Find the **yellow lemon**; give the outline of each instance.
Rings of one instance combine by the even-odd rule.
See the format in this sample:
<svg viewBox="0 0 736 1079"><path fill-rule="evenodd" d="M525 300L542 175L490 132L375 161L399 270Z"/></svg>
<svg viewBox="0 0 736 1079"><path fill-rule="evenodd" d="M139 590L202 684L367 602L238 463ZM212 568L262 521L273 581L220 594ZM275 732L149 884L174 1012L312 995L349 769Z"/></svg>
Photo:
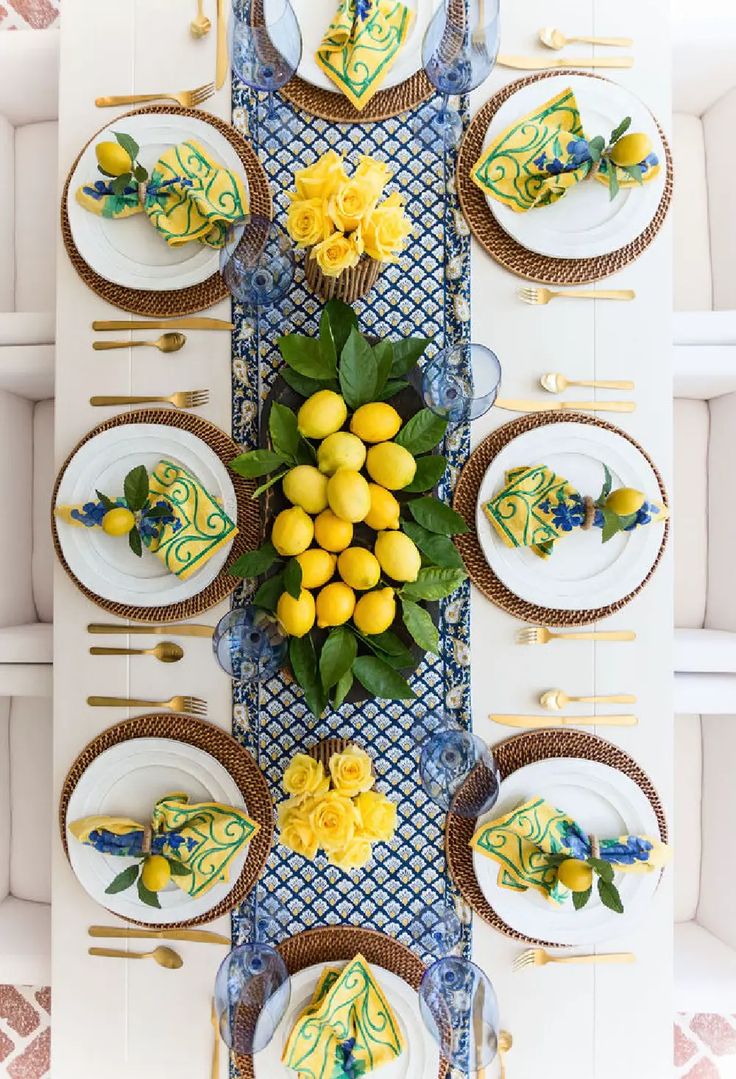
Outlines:
<svg viewBox="0 0 736 1079"><path fill-rule="evenodd" d="M405 534L399 531L385 531L379 533L375 542L374 551L382 569L392 578L397 581L410 582L416 580L421 566L421 556L414 542Z"/></svg>
<svg viewBox="0 0 736 1079"><path fill-rule="evenodd" d="M302 587L307 589L318 588L327 583L334 573L336 562L335 555L319 548L311 548L296 556L302 571Z"/></svg>
<svg viewBox="0 0 736 1079"><path fill-rule="evenodd" d="M644 160L652 150L652 142L648 135L641 133L630 133L625 135L615 143L611 151L611 160L618 166L630 166L638 164Z"/></svg>
<svg viewBox="0 0 736 1079"><path fill-rule="evenodd" d="M315 515L319 513L327 507L327 479L316 467L308 465L298 465L290 470L283 479L282 486L285 497L293 504L300 507L308 513Z"/></svg>
<svg viewBox="0 0 736 1079"><path fill-rule="evenodd" d="M354 623L360 631L367 635L372 635L382 633L392 625L396 616L396 605L394 592L392 588L387 587L382 589L369 592L358 599L353 616Z"/></svg>
<svg viewBox="0 0 736 1079"><path fill-rule="evenodd" d="M390 405L384 402L372 402L358 408L351 419L350 430L365 442L378 443L392 439L400 429L402 421L397 411Z"/></svg>
<svg viewBox="0 0 736 1079"><path fill-rule="evenodd" d="M351 469L341 468L328 480L327 489L327 496L330 509L341 519L354 523L362 521L370 511L371 505L371 499L367 481L359 472Z"/></svg>
<svg viewBox="0 0 736 1079"><path fill-rule="evenodd" d="M352 589L342 582L335 582L325 586L318 594L316 602L317 622L318 627L322 628L342 625L351 618L356 604L355 595Z"/></svg>
<svg viewBox="0 0 736 1079"><path fill-rule="evenodd" d="M329 552L340 552L349 546L353 537L353 527L351 523L336 516L331 510L327 509L318 516L314 523L315 538L320 547Z"/></svg>
<svg viewBox="0 0 736 1079"><path fill-rule="evenodd" d="M606 508L621 516L637 513L642 506L645 500L645 496L640 492L634 489L626 488L620 488L609 495L605 503Z"/></svg>
<svg viewBox="0 0 736 1079"><path fill-rule="evenodd" d="M593 869L581 860L571 858L562 862L559 867L558 876L560 882L574 892L583 892L592 886Z"/></svg>
<svg viewBox="0 0 736 1079"><path fill-rule="evenodd" d="M121 536L129 533L135 525L135 518L133 513L128 509L124 507L120 507L107 511L102 520L102 528L108 535L115 536Z"/></svg>
<svg viewBox="0 0 736 1079"><path fill-rule="evenodd" d="M300 554L310 546L314 533L313 521L301 507L295 506L279 513L274 522L271 535L271 540L278 553L284 556L292 556Z"/></svg>
<svg viewBox="0 0 736 1079"><path fill-rule="evenodd" d="M340 554L337 561L338 571L343 580L352 588L361 591L374 588L380 577L381 566L374 554L364 548L356 547L349 547Z"/></svg>
<svg viewBox="0 0 736 1079"><path fill-rule="evenodd" d="M110 141L97 144L95 150L98 163L107 173L117 176L130 172L132 168L132 162L129 154L119 143Z"/></svg>
<svg viewBox="0 0 736 1079"><path fill-rule="evenodd" d="M369 490L371 498L371 508L364 521L369 527L377 531L399 528L399 519L400 505L392 493L377 484L369 483Z"/></svg>
<svg viewBox="0 0 736 1079"><path fill-rule="evenodd" d="M412 454L404 448L393 442L383 442L371 447L367 453L366 468L372 480L390 490L399 490L404 488L413 480L416 470L416 462Z"/></svg>
<svg viewBox="0 0 736 1079"><path fill-rule="evenodd" d="M161 855L155 854L146 858L141 873L141 879L144 886L151 892L158 892L165 888L169 882L171 875L171 868L166 858Z"/></svg>
<svg viewBox="0 0 736 1079"><path fill-rule="evenodd" d="M358 471L362 468L366 457L366 449L362 441L353 434L339 430L325 438L320 445L317 454L318 466L320 471L329 475L333 474L340 468L346 468Z"/></svg>
<svg viewBox="0 0 736 1079"><path fill-rule="evenodd" d="M297 418L299 431L304 437L322 439L339 430L343 425L347 417L347 408L343 399L340 395L330 390L321 390L309 397L299 409Z"/></svg>
<svg viewBox="0 0 736 1079"><path fill-rule="evenodd" d="M315 602L311 592L302 588L298 599L294 599L289 593L285 592L278 599L276 612L277 618L285 633L294 637L303 637L312 627L315 620Z"/></svg>

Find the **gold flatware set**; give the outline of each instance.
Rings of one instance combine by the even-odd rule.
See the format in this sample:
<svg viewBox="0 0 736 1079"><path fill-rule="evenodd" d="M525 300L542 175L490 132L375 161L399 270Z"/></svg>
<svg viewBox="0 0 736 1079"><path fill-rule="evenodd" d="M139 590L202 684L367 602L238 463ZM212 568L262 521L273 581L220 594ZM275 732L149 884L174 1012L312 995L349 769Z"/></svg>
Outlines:
<svg viewBox="0 0 736 1079"><path fill-rule="evenodd" d="M178 351L186 344L186 338L183 333L176 331L169 331L160 336L157 340L151 341L94 341L92 348L97 351L132 348L137 347L153 347L162 352L168 353Z"/></svg>
<svg viewBox="0 0 736 1079"><path fill-rule="evenodd" d="M636 696L631 694L616 694L581 696L571 696L559 689L552 689L540 694L540 704L548 710L559 711L571 703L636 703Z"/></svg>
<svg viewBox="0 0 736 1079"><path fill-rule="evenodd" d="M105 707L146 708L165 709L178 714L185 714L203 718L207 716L207 702L197 697L177 695L163 701L135 698L94 695L87 697L87 705L94 707Z"/></svg>
<svg viewBox="0 0 736 1079"><path fill-rule="evenodd" d="M93 623L86 626L89 634L141 634L166 635L211 638L214 632L214 627L199 624L185 623L155 624L121 624Z"/></svg>
<svg viewBox="0 0 736 1079"><path fill-rule="evenodd" d="M553 955L541 948L527 949L515 959L511 968L515 972L537 966L542 966L552 963L575 964L583 963L587 964L594 963L608 964L613 963L635 963L635 955L631 953L607 953L587 955Z"/></svg>
<svg viewBox="0 0 736 1079"><path fill-rule="evenodd" d="M177 952L167 946L159 946L148 952L130 952L123 950L92 947L88 949L88 954L92 956L139 960L144 959L153 959L158 965L167 969L180 969L183 965L183 961Z"/></svg>
<svg viewBox="0 0 736 1079"><path fill-rule="evenodd" d="M488 717L494 723L506 726L524 728L582 726L608 726L627 727L639 725L637 717L631 714L617 715L559 716L538 715L492 714Z"/></svg>
<svg viewBox="0 0 736 1079"><path fill-rule="evenodd" d="M173 101L185 108L195 108L202 104L215 93L215 82L209 82L191 90L162 92L156 93L102 96L95 99L95 106L100 107L112 107L150 102L161 100L168 100Z"/></svg>
<svg viewBox="0 0 736 1079"><path fill-rule="evenodd" d="M155 647L147 649L103 647L90 647L89 652L93 655L105 655L109 656L116 655L149 655L164 663L176 662L182 659L185 651L178 645L169 641L159 643Z"/></svg>
<svg viewBox="0 0 736 1079"><path fill-rule="evenodd" d="M92 329L96 331L116 331L185 329L206 330L219 330L232 331L235 324L227 320L206 316L194 316L172 319L138 320L134 321L121 319L115 320L96 320L92 322Z"/></svg>
<svg viewBox="0 0 736 1079"><path fill-rule="evenodd" d="M166 940L181 941L224 945L229 948L233 945L230 937L209 930L197 929L141 929L117 926L113 927L92 925L88 929L88 935L97 938L112 938Z"/></svg>
<svg viewBox="0 0 736 1079"><path fill-rule="evenodd" d="M585 640L608 641L632 641L636 639L636 633L632 631L575 631L553 632L545 627L525 627L516 632L516 643L522 645L547 644L554 640Z"/></svg>
<svg viewBox="0 0 736 1079"><path fill-rule="evenodd" d="M190 24L190 31L192 35L197 38L201 38L205 36L211 28L211 20L204 14L203 5L203 0L197 0L197 14Z"/></svg>
<svg viewBox="0 0 736 1079"><path fill-rule="evenodd" d="M541 54L537 56L528 56L499 54L495 62L500 66L523 70L542 70L558 68L606 68L623 69L632 68L634 61L632 57L562 57L548 58Z"/></svg>
<svg viewBox="0 0 736 1079"><path fill-rule="evenodd" d="M178 409L188 409L205 405L209 402L209 390L201 390L177 392L168 396L136 395L98 395L90 397L89 403L94 406L114 406L136 404L167 403Z"/></svg>
<svg viewBox="0 0 736 1079"><path fill-rule="evenodd" d="M625 401L608 401L604 402L594 401L551 401L528 399L516 399L496 398L494 406L504 410L522 413L545 411L572 411L631 413L636 407L635 402Z"/></svg>
<svg viewBox="0 0 736 1079"><path fill-rule="evenodd" d="M553 394L563 393L569 386L588 388L631 390L635 388L634 382L627 380L570 380L560 373L549 372L542 375L539 380L542 388Z"/></svg>
<svg viewBox="0 0 736 1079"><path fill-rule="evenodd" d="M554 290L544 287L537 287L523 286L518 289L517 294L522 301L530 305L545 305L556 298L627 301L635 299L635 291L630 289L622 290L581 290L577 289L559 290Z"/></svg>
<svg viewBox="0 0 736 1079"><path fill-rule="evenodd" d="M550 27L545 27L539 31L539 40L547 47L558 51L569 44L588 44L604 46L631 48L633 44L633 39L629 37L572 36L566 36L560 30Z"/></svg>

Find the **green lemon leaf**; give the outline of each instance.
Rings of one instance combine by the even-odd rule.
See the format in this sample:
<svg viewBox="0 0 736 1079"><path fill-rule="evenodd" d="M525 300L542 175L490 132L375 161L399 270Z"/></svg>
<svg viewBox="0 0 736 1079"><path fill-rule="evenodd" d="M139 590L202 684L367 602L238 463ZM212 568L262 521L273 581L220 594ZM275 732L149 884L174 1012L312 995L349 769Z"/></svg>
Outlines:
<svg viewBox="0 0 736 1079"><path fill-rule="evenodd" d="M624 909L618 890L614 884L599 877L597 885L599 896L603 905L617 913L623 913Z"/></svg>
<svg viewBox="0 0 736 1079"><path fill-rule="evenodd" d="M377 656L358 656L354 662L352 670L354 675L367 691L376 697L386 699L414 699L416 695L405 680L387 663Z"/></svg>
<svg viewBox="0 0 736 1079"><path fill-rule="evenodd" d="M172 858L166 858L171 871L172 876L178 876L191 875L192 869L186 866L176 859Z"/></svg>
<svg viewBox="0 0 736 1079"><path fill-rule="evenodd" d="M605 502L611 492L612 486L612 476L608 467L604 464L603 466L604 470L604 482L599 496L597 501L599 505Z"/></svg>
<svg viewBox="0 0 736 1079"><path fill-rule="evenodd" d="M112 501L109 497L98 490L96 490L96 494L99 500L103 505L107 511L116 508L116 503Z"/></svg>
<svg viewBox="0 0 736 1079"><path fill-rule="evenodd" d="M278 600L284 590L283 573L278 573L263 582L256 592L253 598L253 604L268 611L275 612Z"/></svg>
<svg viewBox="0 0 736 1079"><path fill-rule="evenodd" d="M605 147L605 141L603 136L596 136L588 141L588 149L594 161L598 161Z"/></svg>
<svg viewBox="0 0 736 1079"><path fill-rule="evenodd" d="M373 350L365 338L353 327L341 355L339 373L339 379L342 395L350 409L355 409L373 400L373 393L377 379L377 360Z"/></svg>
<svg viewBox="0 0 736 1079"><path fill-rule="evenodd" d="M292 389L303 397L307 398L322 389L327 389L338 390L338 385L336 379L317 379L305 376L289 367L286 366L280 369L280 375L284 380Z"/></svg>
<svg viewBox="0 0 736 1079"><path fill-rule="evenodd" d="M410 484L402 488L402 493L410 493L421 492L433 489L442 477L448 463L444 456L437 454L432 454L427 456L417 458L417 468L413 479Z"/></svg>
<svg viewBox="0 0 736 1079"><path fill-rule="evenodd" d="M148 172L144 167L140 165L136 165L134 170L134 174L135 178L138 183L144 183L148 178Z"/></svg>
<svg viewBox="0 0 736 1079"><path fill-rule="evenodd" d="M319 662L320 677L323 688L327 690L338 684L343 677L350 672L357 653L357 642L354 633L346 626L341 626L331 630L322 647Z"/></svg>
<svg viewBox="0 0 736 1079"><path fill-rule="evenodd" d="M420 570L416 581L405 584L400 591L401 598L413 600L438 600L451 594L468 577L464 570L432 566L428 566Z"/></svg>
<svg viewBox="0 0 736 1079"><path fill-rule="evenodd" d="M125 869L115 877L105 889L105 894L116 894L130 887L136 880L138 876L140 868L140 864L134 864Z"/></svg>
<svg viewBox="0 0 736 1079"><path fill-rule="evenodd" d="M270 541L266 541L260 548L244 553L229 567L228 572L232 577L248 578L255 577L268 571L279 558L278 554Z"/></svg>
<svg viewBox="0 0 736 1079"><path fill-rule="evenodd" d="M463 560L453 542L449 537L431 532L415 522L406 520L402 522L402 529L413 541L422 553L426 555L436 566L465 570Z"/></svg>
<svg viewBox="0 0 736 1079"><path fill-rule="evenodd" d="M277 343L282 356L288 366L299 373L309 378L323 380L333 378L336 371L324 360L319 340L305 335L297 334L289 334L278 337Z"/></svg>
<svg viewBox="0 0 736 1079"><path fill-rule="evenodd" d="M114 132L115 137L119 145L127 152L130 157L133 163L139 154L139 146L135 140L132 137L125 133L119 132Z"/></svg>
<svg viewBox="0 0 736 1079"><path fill-rule="evenodd" d="M138 528L134 526L128 534L128 540L130 549L140 558L142 555L142 541Z"/></svg>
<svg viewBox="0 0 736 1079"><path fill-rule="evenodd" d="M393 360L391 370L391 378L400 378L408 373L416 364L430 343L431 339L417 337L413 338L403 338L392 342L393 346Z"/></svg>
<svg viewBox="0 0 736 1079"><path fill-rule="evenodd" d="M448 423L447 419L438 416L429 409L425 408L416 413L401 429L395 437L394 441L406 449L415 456L427 452L435 447L444 437Z"/></svg>
<svg viewBox="0 0 736 1079"><path fill-rule="evenodd" d="M327 703L327 697L323 689L318 672L317 660L313 641L309 633L300 638L294 637L290 639L289 651L292 669L297 682L303 689L307 705L315 718L319 718Z"/></svg>
<svg viewBox="0 0 736 1079"><path fill-rule="evenodd" d="M336 375L337 371L337 350L331 323L327 312L324 308L320 317L319 330L319 336L320 354L326 369L329 369L332 375Z"/></svg>
<svg viewBox="0 0 736 1079"><path fill-rule="evenodd" d="M264 483L258 486L253 492L251 496L251 500L256 500L263 493L282 479L290 469L284 469L274 475Z"/></svg>
<svg viewBox="0 0 736 1079"><path fill-rule="evenodd" d="M620 123L611 133L609 142L612 144L618 141L630 126L632 121L630 116L626 116Z"/></svg>
<svg viewBox="0 0 736 1079"><path fill-rule="evenodd" d="M622 530L622 519L612 511L604 508L599 511L602 513L604 522L602 530L602 542L605 543L607 542Z"/></svg>
<svg viewBox="0 0 736 1079"><path fill-rule="evenodd" d="M376 380L373 390L372 399L376 401L387 383L391 369L393 360L393 346L391 342L387 340L382 340L373 346L373 353L376 363Z"/></svg>
<svg viewBox="0 0 736 1079"><path fill-rule="evenodd" d="M124 495L128 508L134 513L143 509L146 504L149 493L149 477L146 467L140 464L126 475L124 482Z"/></svg>
<svg viewBox="0 0 736 1079"><path fill-rule="evenodd" d="M609 182L609 201L612 201L618 195L620 188L616 167L613 163L609 161L609 168L606 175L608 176Z"/></svg>
<svg viewBox="0 0 736 1079"><path fill-rule="evenodd" d="M141 877L139 877L137 883L137 889L139 897L144 904L160 909L160 904L157 893L151 891L144 885Z"/></svg>
<svg viewBox="0 0 736 1079"><path fill-rule="evenodd" d="M352 686L354 681L352 672L349 670L343 674L335 686L333 700L335 709L338 709L344 701Z"/></svg>
<svg viewBox="0 0 736 1079"><path fill-rule="evenodd" d="M449 506L433 496L426 496L409 502L409 510L415 521L429 531L445 535L461 534L468 532L468 527L462 517Z"/></svg>
<svg viewBox="0 0 736 1079"><path fill-rule="evenodd" d="M388 629L381 634L371 635L366 635L356 630L356 634L365 645L380 658L396 669L414 668L416 664L415 659L411 652L395 633Z"/></svg>
<svg viewBox="0 0 736 1079"><path fill-rule="evenodd" d="M299 446L300 436L297 427L297 418L295 413L288 407L277 402L273 402L269 416L269 433L274 451L284 459L293 459Z"/></svg>
<svg viewBox="0 0 736 1079"><path fill-rule="evenodd" d="M301 592L302 573L302 569L300 564L296 558L291 558L286 564L283 574L283 580L284 590L295 599L298 599Z"/></svg>
<svg viewBox="0 0 736 1079"><path fill-rule="evenodd" d="M577 911L583 908L589 900L592 893L592 887L590 887L586 890L581 892L573 892L572 897L574 909Z"/></svg>
<svg viewBox="0 0 736 1079"><path fill-rule="evenodd" d="M349 305L337 299L332 299L325 304L324 312L329 320L337 355L340 356L352 329L358 325L357 315Z"/></svg>
<svg viewBox="0 0 736 1079"><path fill-rule="evenodd" d="M388 400L395 396L399 393L408 388L409 384L406 380L393 378L388 380L379 394L377 394L377 399L384 401Z"/></svg>
<svg viewBox="0 0 736 1079"><path fill-rule="evenodd" d="M419 646L425 650L439 655L439 636L437 628L434 624L431 617L427 611L416 603L402 597L401 603L404 623L408 632Z"/></svg>
<svg viewBox="0 0 736 1079"><path fill-rule="evenodd" d="M121 195L125 193L125 189L132 179L132 174L128 172L115 178L110 185L112 192L117 195Z"/></svg>
<svg viewBox="0 0 736 1079"><path fill-rule="evenodd" d="M611 883L614 878L614 869L611 863L599 858L589 857L587 860L587 864L592 867L597 874L606 882Z"/></svg>
<svg viewBox="0 0 736 1079"><path fill-rule="evenodd" d="M266 449L259 449L242 454L235 458L229 463L229 467L238 474L246 478L256 478L267 474L285 462L283 455L277 452Z"/></svg>
<svg viewBox="0 0 736 1079"><path fill-rule="evenodd" d="M146 520L155 520L172 515L172 506L167 501L166 505L156 505L152 506L148 505L143 509L143 515Z"/></svg>
<svg viewBox="0 0 736 1079"><path fill-rule="evenodd" d="M628 175L640 185L643 185L643 174L641 166L642 165L637 164L629 166L618 166Z"/></svg>

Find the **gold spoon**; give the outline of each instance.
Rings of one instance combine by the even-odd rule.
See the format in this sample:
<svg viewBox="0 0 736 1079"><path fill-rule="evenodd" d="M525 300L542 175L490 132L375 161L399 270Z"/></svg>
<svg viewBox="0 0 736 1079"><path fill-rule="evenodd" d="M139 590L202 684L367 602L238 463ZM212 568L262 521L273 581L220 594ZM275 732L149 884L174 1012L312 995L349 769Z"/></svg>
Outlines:
<svg viewBox="0 0 736 1079"><path fill-rule="evenodd" d="M575 43L623 47L632 47L633 39L626 37L612 37L566 36L556 28L546 27L539 31L539 38L544 45L552 49L559 50L563 48L568 44Z"/></svg>
<svg viewBox="0 0 736 1079"><path fill-rule="evenodd" d="M572 702L583 703L596 702L619 703L636 703L637 697L631 694L622 694L587 696L569 696L560 689L552 689L540 694L540 703L543 707L551 711L560 711Z"/></svg>
<svg viewBox="0 0 736 1079"><path fill-rule="evenodd" d="M92 947L88 949L89 954L95 956L135 959L143 959L152 958L159 965L167 969L180 969L183 965L183 959L172 949L165 946L160 946L151 951L140 953L121 950Z"/></svg>
<svg viewBox="0 0 736 1079"><path fill-rule="evenodd" d="M513 1043L513 1039L510 1032L502 1030L499 1034L498 1042L499 1060L500 1071L499 1075L499 1079L505 1079L506 1073L504 1055L512 1049Z"/></svg>
<svg viewBox="0 0 736 1079"><path fill-rule="evenodd" d="M184 655L183 647L175 643L166 641L157 644L154 648L146 649L122 648L106 647L91 647L89 651L93 655L151 655L163 663L172 663L181 660Z"/></svg>
<svg viewBox="0 0 736 1079"><path fill-rule="evenodd" d="M154 347L165 353L178 351L183 347L186 341L185 335L179 332L166 332L155 341L94 341L93 350L106 350L137 347Z"/></svg>
<svg viewBox="0 0 736 1079"><path fill-rule="evenodd" d="M540 385L549 392L555 394L564 392L569 386L608 389L634 390L635 386L634 382L627 380L568 380L563 374L551 372L540 376Z"/></svg>
<svg viewBox="0 0 736 1079"><path fill-rule="evenodd" d="M203 0L198 0L198 13L194 20L190 23L190 31L193 36L199 38L203 37L208 33L211 28L211 22L209 18L204 15L203 6Z"/></svg>

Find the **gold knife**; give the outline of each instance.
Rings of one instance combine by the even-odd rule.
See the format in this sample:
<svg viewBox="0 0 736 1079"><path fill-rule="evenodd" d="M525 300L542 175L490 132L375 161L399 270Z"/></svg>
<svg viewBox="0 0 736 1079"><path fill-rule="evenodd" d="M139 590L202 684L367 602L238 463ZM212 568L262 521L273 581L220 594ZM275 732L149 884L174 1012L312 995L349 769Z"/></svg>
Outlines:
<svg viewBox="0 0 736 1079"><path fill-rule="evenodd" d="M108 330L121 331L138 329L142 330L165 329L173 328L177 329L234 330L234 323L222 319L205 316L164 320L141 320L137 321L123 320L96 320L92 322L92 329L98 331Z"/></svg>
<svg viewBox="0 0 736 1079"><path fill-rule="evenodd" d="M496 63L502 66L524 70L538 70L560 68L632 68L634 61L632 57L574 57L568 58L562 57L550 58L540 55L540 57L498 54Z"/></svg>
<svg viewBox="0 0 736 1079"><path fill-rule="evenodd" d="M150 930L121 927L91 926L88 929L88 935L92 937L105 938L141 938L162 939L182 941L190 941L225 945L231 948L232 942L230 937L207 930Z"/></svg>
<svg viewBox="0 0 736 1079"><path fill-rule="evenodd" d="M183 623L181 624L145 625L137 624L130 625L108 624L88 624L87 631L92 634L145 634L201 637L211 637L214 632L214 627L204 625Z"/></svg>
<svg viewBox="0 0 736 1079"><path fill-rule="evenodd" d="M610 402L602 401L551 401L527 399L514 399L496 398L494 405L499 408L517 412L556 411L564 410L573 411L589 411L629 413L635 411L635 402L619 401Z"/></svg>
<svg viewBox="0 0 736 1079"><path fill-rule="evenodd" d="M492 714L488 716L492 722L511 727L535 728L577 726L633 726L638 725L638 718L633 715L562 716L530 715L512 715Z"/></svg>
<svg viewBox="0 0 736 1079"><path fill-rule="evenodd" d="M226 29L225 13L224 6L224 0L217 0L217 21L216 68L215 87L218 91L223 85L227 74L228 64Z"/></svg>

